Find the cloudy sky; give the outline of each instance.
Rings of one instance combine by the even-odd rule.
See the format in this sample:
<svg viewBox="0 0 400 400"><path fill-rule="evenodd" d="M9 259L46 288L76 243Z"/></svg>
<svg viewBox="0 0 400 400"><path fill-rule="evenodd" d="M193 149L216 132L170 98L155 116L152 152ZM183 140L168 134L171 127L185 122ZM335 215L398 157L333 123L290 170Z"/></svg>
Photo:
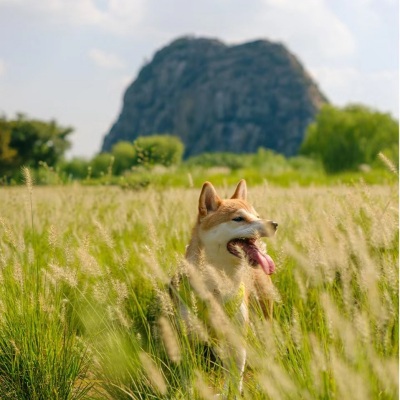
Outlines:
<svg viewBox="0 0 400 400"><path fill-rule="evenodd" d="M321 89L335 105L344 105L350 102L361 102L398 117L399 112L398 49L398 0L392 0L106 0L0 0L0 113L12 118L19 111L33 118L57 120L61 125L74 127L72 155L91 156L99 151L103 137L108 131L120 112L124 90L135 78L141 67L150 60L156 51L179 36L188 35L215 37L232 44L263 38L283 42L296 55L317 81Z"/></svg>

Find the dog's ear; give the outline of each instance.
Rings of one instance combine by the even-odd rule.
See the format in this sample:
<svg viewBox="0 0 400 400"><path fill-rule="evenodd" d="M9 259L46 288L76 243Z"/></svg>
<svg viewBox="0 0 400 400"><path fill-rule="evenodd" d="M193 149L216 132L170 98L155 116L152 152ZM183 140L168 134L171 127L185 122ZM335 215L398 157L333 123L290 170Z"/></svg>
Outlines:
<svg viewBox="0 0 400 400"><path fill-rule="evenodd" d="M209 182L205 182L203 185L199 200L199 217L205 217L209 212L217 210L221 202L221 200L217 194L213 185Z"/></svg>
<svg viewBox="0 0 400 400"><path fill-rule="evenodd" d="M231 199L237 199L246 200L247 198L247 185L245 180L243 178L238 184L234 193Z"/></svg>

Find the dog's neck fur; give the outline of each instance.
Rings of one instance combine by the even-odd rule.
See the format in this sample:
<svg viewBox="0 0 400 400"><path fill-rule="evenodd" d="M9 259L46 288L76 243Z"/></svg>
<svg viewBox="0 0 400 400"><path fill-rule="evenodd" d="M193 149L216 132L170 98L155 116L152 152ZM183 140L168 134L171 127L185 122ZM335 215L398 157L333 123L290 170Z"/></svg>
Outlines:
<svg viewBox="0 0 400 400"><path fill-rule="evenodd" d="M231 257L231 260L227 260L226 256L214 256L219 253L215 249L223 244L216 242L205 244L201 238L201 230L198 222L192 230L192 236L186 251L186 260L198 268L201 273L205 283L212 293L219 295L223 302L233 296L235 296L246 279L245 261Z"/></svg>

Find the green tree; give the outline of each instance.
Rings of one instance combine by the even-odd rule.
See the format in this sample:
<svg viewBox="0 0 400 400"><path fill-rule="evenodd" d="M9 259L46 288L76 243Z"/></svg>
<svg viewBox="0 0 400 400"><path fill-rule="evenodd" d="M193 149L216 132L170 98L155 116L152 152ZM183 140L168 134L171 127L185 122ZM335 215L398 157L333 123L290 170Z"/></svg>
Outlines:
<svg viewBox="0 0 400 400"><path fill-rule="evenodd" d="M9 125L5 119L0 119L0 175L8 174L12 170L15 159L17 155L17 151L10 147L11 137L11 129Z"/></svg>
<svg viewBox="0 0 400 400"><path fill-rule="evenodd" d="M359 165L364 163L369 164L374 163L379 152L383 151L387 153L398 145L398 122L388 114L382 113L361 105L351 105L341 108L330 105L324 105L316 118L315 122L308 127L300 152L305 155L309 155L320 158L326 171L332 173L347 170L356 169Z"/></svg>
<svg viewBox="0 0 400 400"><path fill-rule="evenodd" d="M137 138L133 143L136 153L136 162L140 165L153 165L158 164L168 166L178 164L181 162L184 150L184 146L180 139L177 137L169 135L153 135L151 136L145 136Z"/></svg>
<svg viewBox="0 0 400 400"><path fill-rule="evenodd" d="M120 141L113 146L111 153L114 157L113 171L115 175L121 175L124 171L128 170L137 163L137 156L136 152L135 147L131 142L124 141Z"/></svg>
<svg viewBox="0 0 400 400"><path fill-rule="evenodd" d="M49 166L53 166L58 162L70 145L68 137L74 130L69 127L61 127L54 121L46 122L27 118L27 117L20 113L14 120L9 120L2 118L0 122L1 145L0 156L0 171L4 173L11 172L18 172L22 165L38 168L40 162L44 162Z"/></svg>

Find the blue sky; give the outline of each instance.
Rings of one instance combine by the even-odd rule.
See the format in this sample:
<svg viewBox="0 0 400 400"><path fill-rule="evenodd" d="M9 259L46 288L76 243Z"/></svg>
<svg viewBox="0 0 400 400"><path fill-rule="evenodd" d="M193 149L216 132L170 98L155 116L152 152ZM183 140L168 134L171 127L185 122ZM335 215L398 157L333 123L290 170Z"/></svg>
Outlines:
<svg viewBox="0 0 400 400"><path fill-rule="evenodd" d="M340 106L353 102L360 102L399 117L399 88L398 69L399 63L398 0L207 0L199 1L177 0L0 0L0 112L11 119L18 111L34 118L55 119L62 125L75 127L75 131L71 138L74 145L69 155L91 156L100 150L102 139L118 116L122 106L122 96L128 84L132 82L143 64L152 59L153 53L179 36L188 35L214 37L233 44L261 38L282 42L296 55L311 74L332 103Z"/></svg>

